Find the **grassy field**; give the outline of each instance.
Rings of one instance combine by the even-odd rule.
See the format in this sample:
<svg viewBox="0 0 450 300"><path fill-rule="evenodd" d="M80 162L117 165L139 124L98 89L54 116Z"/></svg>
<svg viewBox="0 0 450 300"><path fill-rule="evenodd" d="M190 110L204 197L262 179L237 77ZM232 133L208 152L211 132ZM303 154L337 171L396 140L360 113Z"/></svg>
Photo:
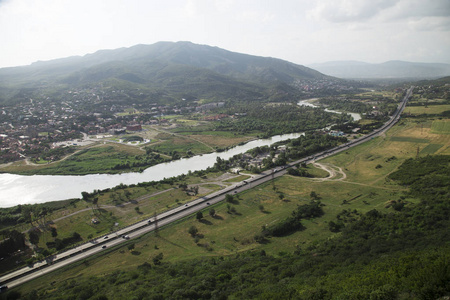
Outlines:
<svg viewBox="0 0 450 300"><path fill-rule="evenodd" d="M29 166L26 170L22 170L23 174L29 172L32 174L72 174L70 175L97 173L116 173L121 171L119 170L115 170L114 167L127 161L132 164L140 160L137 156L145 154L145 151L135 147L123 145L122 144L110 143L110 144L93 147L79 151L61 161L46 165L38 169L33 168L33 166Z"/></svg>
<svg viewBox="0 0 450 300"><path fill-rule="evenodd" d="M439 149L443 147L443 145L437 144L429 144L419 152L421 153L419 154L432 154L436 153Z"/></svg>
<svg viewBox="0 0 450 300"><path fill-rule="evenodd" d="M415 115L426 114L441 114L442 112L450 110L450 105L430 105L426 107L424 106L409 106L405 108L404 113L407 114Z"/></svg>
<svg viewBox="0 0 450 300"><path fill-rule="evenodd" d="M214 151L210 147L197 141L184 137L177 135L172 135L168 133L161 133L156 136L160 141L159 143L151 144L147 147L151 149L151 150L167 154L175 151L179 153L184 157L189 152L193 154L197 154L208 153Z"/></svg>
<svg viewBox="0 0 450 300"><path fill-rule="evenodd" d="M450 134L450 120L434 120L431 127L431 132L437 134Z"/></svg>
<svg viewBox="0 0 450 300"><path fill-rule="evenodd" d="M145 262L150 262L158 253L163 253L164 257L163 261L175 261L198 257L231 255L248 250L265 250L268 254L279 256L291 253L298 248L305 249L310 245L337 235L328 229L328 223L336 220L336 215L344 210L363 213L375 208L380 211L396 213L388 202L398 199L404 195L405 188L389 180L387 176L398 168L404 160L416 156L419 148L419 155L438 154L450 154L450 135L432 133L432 120L403 119L383 136L377 138L319 162L341 168L345 175L334 180L296 177L287 175L236 195L235 203L220 203L212 207L217 215L213 217L209 216L209 207L203 211L204 221L198 221L193 215L161 229L158 237L151 233L129 242L135 244L135 251L129 252L126 245L114 249L110 249L101 257L93 258L66 271L52 274L23 285L23 290L29 290L37 286L45 286L54 280L61 281L80 276L103 275L118 269L133 269ZM162 186L149 190L129 190L133 198L162 192L137 204L105 209L105 227L110 226L117 218L121 226L128 222L133 222L140 217L151 215L154 211L176 205L190 198L178 188L167 191L171 186ZM281 238L270 238L267 243L258 243L252 238L261 231L262 226L269 226L288 217L297 206L311 201L311 192L316 192L324 206L325 216L302 222L306 229ZM219 180L212 175L208 175L208 179L204 181L204 193L221 187L206 182ZM188 234L188 230L192 225L198 228L201 237L197 241ZM100 195L99 203L106 205L113 203L110 194ZM318 177L326 177L325 171L308 166L308 172L313 173ZM85 222L92 217L92 209L79 217ZM77 227L87 233L89 228L82 224ZM200 178L191 178L188 184L199 182ZM141 215L134 210L135 205L140 207ZM406 198L405 202L414 202L417 200ZM234 207L234 214L229 210Z"/></svg>

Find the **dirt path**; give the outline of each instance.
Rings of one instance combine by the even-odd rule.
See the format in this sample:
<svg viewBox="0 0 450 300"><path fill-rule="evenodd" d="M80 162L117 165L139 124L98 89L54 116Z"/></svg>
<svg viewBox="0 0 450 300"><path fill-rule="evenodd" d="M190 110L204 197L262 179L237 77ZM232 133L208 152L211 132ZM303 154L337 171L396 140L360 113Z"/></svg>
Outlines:
<svg viewBox="0 0 450 300"><path fill-rule="evenodd" d="M176 136L183 139L189 139L204 145L209 148L213 151L217 150L213 147L201 141L196 139L189 136L179 135L179 134L164 130L159 128L153 127L151 128L157 131L172 135Z"/></svg>
<svg viewBox="0 0 450 300"><path fill-rule="evenodd" d="M329 173L329 176L325 178L316 178L313 180L320 181L330 181L328 180L342 181L346 179L347 177L346 173L343 171L341 167L338 167L328 163L327 164L323 163L313 163L313 165L317 168L323 169L325 171Z"/></svg>
<svg viewBox="0 0 450 300"><path fill-rule="evenodd" d="M329 176L325 178L315 178L311 180L318 181L345 181L345 183L357 185L366 186L378 189L397 191L408 190L406 189L394 189L387 187L378 186L374 186L374 183L375 183L381 179L385 178L386 177L382 177L370 184L348 181L344 179L348 178L345 172L339 167L335 166L331 164L319 163L313 163L314 167L320 168L328 172ZM392 171L393 172L396 170Z"/></svg>

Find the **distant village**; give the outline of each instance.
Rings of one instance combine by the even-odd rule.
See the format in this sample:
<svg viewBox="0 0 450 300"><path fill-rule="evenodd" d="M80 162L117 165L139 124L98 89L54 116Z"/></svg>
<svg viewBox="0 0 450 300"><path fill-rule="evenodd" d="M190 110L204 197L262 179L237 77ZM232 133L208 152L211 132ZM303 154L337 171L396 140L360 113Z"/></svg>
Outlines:
<svg viewBox="0 0 450 300"><path fill-rule="evenodd" d="M162 105L145 99L144 93L138 91L105 91L100 87L85 88L66 90L64 94L54 98L46 95L30 98L25 95L20 104L8 106L0 106L0 163L5 163L39 155L49 152L48 160L58 160L63 153L51 150L63 146L65 141L73 141L72 146L88 135L116 135L141 131L145 125L164 125L170 122L165 116L169 115L198 113L204 121L214 121L229 117L241 117L246 114L227 115L223 114L209 114L210 110L223 107L226 102L200 103L183 99L178 104L170 105ZM344 85L340 86L337 81L324 81L298 82L298 88L306 93L312 89L321 89L327 86L337 89L345 89L350 87ZM332 134L339 135L344 134L338 131Z"/></svg>
<svg viewBox="0 0 450 300"><path fill-rule="evenodd" d="M58 147L71 145L78 146L77 141L81 143L84 135L116 135L141 131L143 125L163 125L170 122L164 116L172 114L181 114L207 111L211 109L224 106L224 102L201 104L190 102L180 106L176 105L171 106L154 103L136 104L131 105L117 98L137 97L124 91L113 91L106 93L94 88L90 89L69 90L62 101L43 96L38 99L30 98L20 104L12 106L0 106L0 163L5 163L48 152ZM204 117L205 120L217 120L226 116L222 114ZM47 158L51 160L59 158L53 156Z"/></svg>

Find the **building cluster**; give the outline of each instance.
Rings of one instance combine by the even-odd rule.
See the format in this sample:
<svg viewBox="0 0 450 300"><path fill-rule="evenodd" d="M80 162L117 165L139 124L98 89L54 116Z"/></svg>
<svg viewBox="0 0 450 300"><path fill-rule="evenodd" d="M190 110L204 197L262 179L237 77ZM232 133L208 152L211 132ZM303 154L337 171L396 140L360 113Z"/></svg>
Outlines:
<svg viewBox="0 0 450 300"><path fill-rule="evenodd" d="M66 144L60 142L82 138L82 132L89 135L116 134L140 131L144 125L155 125L169 123L163 116L171 114L182 114L194 112L206 112L214 108L223 107L225 102L210 103L198 105L194 102L183 102L179 105L163 105L145 100L140 101L142 93L132 94L132 91L104 91L100 88L83 88L61 92L56 99L43 94L29 98L22 99L15 105L8 105L0 106L0 163L4 163L18 160L28 157L35 157ZM212 120L220 119L223 115L213 116Z"/></svg>
<svg viewBox="0 0 450 300"><path fill-rule="evenodd" d="M353 86L342 80L330 79L303 79L294 81L292 85L301 91L306 94L313 93L316 91L324 91L328 90L345 92L346 91L351 91L357 89L357 83Z"/></svg>

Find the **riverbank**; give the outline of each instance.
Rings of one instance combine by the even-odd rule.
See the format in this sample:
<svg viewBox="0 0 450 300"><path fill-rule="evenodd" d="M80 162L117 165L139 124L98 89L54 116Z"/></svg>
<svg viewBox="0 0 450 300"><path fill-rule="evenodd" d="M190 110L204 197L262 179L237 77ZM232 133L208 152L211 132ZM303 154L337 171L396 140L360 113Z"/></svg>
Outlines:
<svg viewBox="0 0 450 300"><path fill-rule="evenodd" d="M297 104L301 106L306 106L316 108L320 108L322 107L314 104L320 98L309 98L311 99L307 99L299 101ZM343 113L351 115L354 121L358 121L362 119L361 115L359 113L347 112L343 112L334 110L330 110L326 108L325 107L324 111L332 113L343 114Z"/></svg>
<svg viewBox="0 0 450 300"><path fill-rule="evenodd" d="M298 133L296 134L279 135L268 139L261 139L252 141L243 145L237 146L226 151L194 156L190 158L184 158L166 163L159 164L146 169L142 173L103 174L93 174L81 176L41 175L26 176L11 174L0 174L0 207L9 207L21 204L41 203L72 198L80 198L83 191L90 192L114 187L121 184L136 184L140 182L159 181L165 178L169 178L196 171L204 170L214 165L218 158L224 159L228 159L235 155L245 152L256 147L267 146L280 141L296 138L304 134Z"/></svg>

